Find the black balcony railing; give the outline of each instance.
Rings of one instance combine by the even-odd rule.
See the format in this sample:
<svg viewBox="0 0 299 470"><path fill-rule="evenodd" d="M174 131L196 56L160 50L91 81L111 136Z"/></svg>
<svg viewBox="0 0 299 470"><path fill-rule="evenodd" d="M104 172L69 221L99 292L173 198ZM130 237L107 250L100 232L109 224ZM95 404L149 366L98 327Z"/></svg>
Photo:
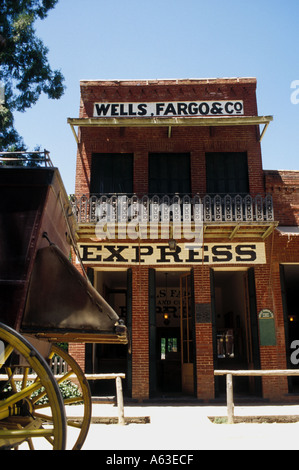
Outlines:
<svg viewBox="0 0 299 470"><path fill-rule="evenodd" d="M206 195L202 198L197 195L193 197L177 195L160 195L137 197L138 195L108 194L106 195L72 195L70 201L75 215L79 224L95 224L100 221L106 221L110 223L116 223L125 222L136 219L141 223L168 221L173 223L181 221L211 223L239 223L244 222L267 223L274 222L273 204L271 194L264 197L259 195L254 197L250 195Z"/></svg>

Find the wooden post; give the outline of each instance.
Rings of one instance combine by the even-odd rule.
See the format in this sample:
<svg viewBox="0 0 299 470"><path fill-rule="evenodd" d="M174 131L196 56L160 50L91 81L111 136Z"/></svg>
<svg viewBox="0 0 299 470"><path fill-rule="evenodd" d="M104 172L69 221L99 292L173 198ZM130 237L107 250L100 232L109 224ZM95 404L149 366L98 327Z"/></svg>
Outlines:
<svg viewBox="0 0 299 470"><path fill-rule="evenodd" d="M123 400L122 383L121 377L117 376L116 379L116 392L117 396L118 416L118 422L120 425L124 425L125 424L124 413L124 404Z"/></svg>
<svg viewBox="0 0 299 470"><path fill-rule="evenodd" d="M233 378L232 374L227 374L226 382L227 388L227 408L228 420L228 424L233 424L234 422L234 412L233 393Z"/></svg>

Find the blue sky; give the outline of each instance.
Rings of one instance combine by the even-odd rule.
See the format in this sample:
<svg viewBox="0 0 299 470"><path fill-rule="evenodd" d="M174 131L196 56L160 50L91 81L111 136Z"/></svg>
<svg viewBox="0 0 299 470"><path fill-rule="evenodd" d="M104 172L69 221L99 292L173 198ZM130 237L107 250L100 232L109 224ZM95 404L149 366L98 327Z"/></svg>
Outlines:
<svg viewBox="0 0 299 470"><path fill-rule="evenodd" d="M299 170L299 104L291 103L291 94L299 102L299 35L298 30L299 0L162 0L60 0L44 21L36 22L36 32L49 49L49 60L51 67L60 69L65 77L66 92L58 102L42 96L36 105L25 113L15 115L15 124L30 150L38 144L50 151L53 162L59 168L68 193L74 193L76 154L76 143L67 122L67 117L79 117L79 83L81 79L146 79L171 78L256 77L258 82L257 93L259 115L274 115L274 120L270 125L262 142L263 169L284 169ZM291 83L297 80L296 89L291 89Z"/></svg>

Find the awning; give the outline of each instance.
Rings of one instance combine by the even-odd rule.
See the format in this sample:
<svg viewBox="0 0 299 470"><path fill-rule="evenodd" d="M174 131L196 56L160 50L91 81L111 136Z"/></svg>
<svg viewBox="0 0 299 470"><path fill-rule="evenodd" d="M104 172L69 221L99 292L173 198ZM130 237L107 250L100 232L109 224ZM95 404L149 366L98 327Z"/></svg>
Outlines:
<svg viewBox="0 0 299 470"><path fill-rule="evenodd" d="M71 128L77 143L79 142L78 136L75 130L75 127L144 127L168 127L168 136L171 137L171 128L179 126L185 127L198 126L237 126L260 125L264 126L259 139L261 141L270 122L273 121L273 116L240 116L234 117L224 116L222 117L177 117L167 118L163 117L143 118L127 118L123 117L117 118L68 118L67 121Z"/></svg>
<svg viewBox="0 0 299 470"><path fill-rule="evenodd" d="M293 236L299 235L299 227L297 226L280 226L275 229L282 235L290 236L295 235Z"/></svg>

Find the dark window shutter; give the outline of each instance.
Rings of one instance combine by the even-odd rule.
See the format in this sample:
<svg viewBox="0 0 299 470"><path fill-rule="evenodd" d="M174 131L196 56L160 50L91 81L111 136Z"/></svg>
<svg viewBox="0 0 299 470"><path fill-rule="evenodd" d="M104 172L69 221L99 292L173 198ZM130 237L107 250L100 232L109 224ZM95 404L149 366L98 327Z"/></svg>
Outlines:
<svg viewBox="0 0 299 470"><path fill-rule="evenodd" d="M212 152L210 153L206 153L206 170L207 192L209 194L249 194L249 189L248 169L247 154L244 152L230 152L216 153Z"/></svg>
<svg viewBox="0 0 299 470"><path fill-rule="evenodd" d="M149 194L172 194L174 193L187 194L191 193L190 160L190 154L182 153L151 153L149 156Z"/></svg>
<svg viewBox="0 0 299 470"><path fill-rule="evenodd" d="M123 193L128 194L133 194L133 154L93 154L92 157L91 174L90 193L95 194Z"/></svg>

